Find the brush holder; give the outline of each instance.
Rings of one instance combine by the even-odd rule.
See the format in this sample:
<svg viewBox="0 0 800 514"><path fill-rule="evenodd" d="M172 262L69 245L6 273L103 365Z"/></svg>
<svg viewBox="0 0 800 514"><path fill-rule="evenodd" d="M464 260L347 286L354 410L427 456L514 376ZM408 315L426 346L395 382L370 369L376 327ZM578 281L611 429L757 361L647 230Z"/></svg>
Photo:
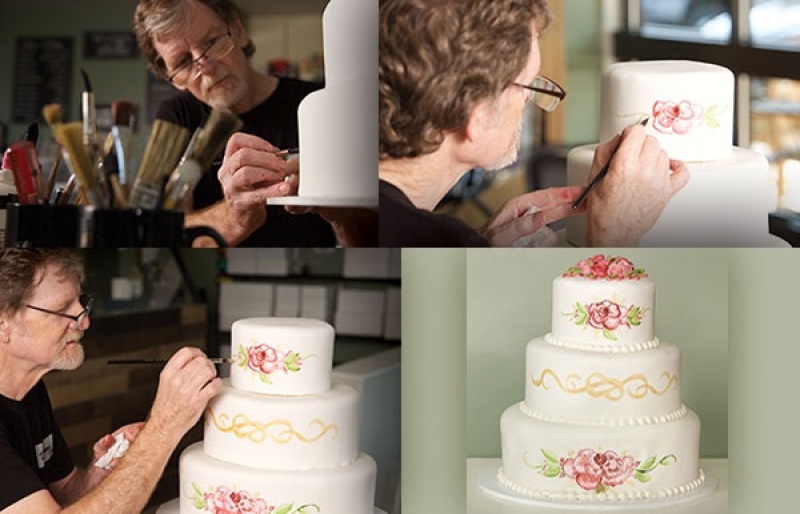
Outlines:
<svg viewBox="0 0 800 514"><path fill-rule="evenodd" d="M174 247L190 246L197 237L206 236L213 238L219 246L226 246L225 240L214 230L209 227L198 227L184 228L184 213L180 210L106 209L89 206L63 206L10 204L8 210L6 229L6 246L51 247L111 248Z"/></svg>

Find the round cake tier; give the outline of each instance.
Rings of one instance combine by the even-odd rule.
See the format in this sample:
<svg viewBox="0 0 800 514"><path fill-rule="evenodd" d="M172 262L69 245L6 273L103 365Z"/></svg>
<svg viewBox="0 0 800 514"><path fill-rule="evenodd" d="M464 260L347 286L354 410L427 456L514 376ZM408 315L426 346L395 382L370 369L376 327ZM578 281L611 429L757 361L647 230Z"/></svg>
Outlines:
<svg viewBox="0 0 800 514"><path fill-rule="evenodd" d="M187 448L181 455L179 463L180 489L180 514L195 514L205 511L209 502L216 502L220 508L241 502L260 501L261 512L317 512L327 514L373 514L376 477L376 464L372 458L362 453L350 465L299 471L264 470L220 461L204 453L202 443L195 443Z"/></svg>
<svg viewBox="0 0 800 514"><path fill-rule="evenodd" d="M768 222L769 204L769 171L767 159L759 153L746 149L734 147L731 157L712 162L698 163L687 163L691 178L685 187L672 198L652 228L640 239L640 246L651 247L773 247L775 243L769 232ZM598 145L584 145L570 151L567 159L568 183L572 185L586 185L595 150ZM579 246L586 246L586 215L570 216L567 221L567 240Z"/></svg>
<svg viewBox="0 0 800 514"><path fill-rule="evenodd" d="M552 344L598 351L631 351L650 348L657 346L657 340L654 336L653 329L655 286L653 282L646 278L614 280L578 277L558 277L553 281L552 322Z"/></svg>
<svg viewBox="0 0 800 514"><path fill-rule="evenodd" d="M231 384L234 388L259 393L285 395L304 395L317 394L330 390L334 336L334 328L321 320L297 318L248 318L235 321L232 325L232 352L235 360L231 366Z"/></svg>
<svg viewBox="0 0 800 514"><path fill-rule="evenodd" d="M656 137L670 158L688 161L709 161L730 157L733 139L734 77L731 71L721 66L691 61L645 61L615 63L604 73L600 141L607 141L627 127L649 117L647 132Z"/></svg>
<svg viewBox="0 0 800 514"><path fill-rule="evenodd" d="M507 408L501 417L502 466L497 477L504 485L517 493L540 499L593 501L610 501L653 498L664 498L688 492L702 484L702 477L698 464L700 420L694 412L687 409L684 416L669 422L630 426L585 426L555 423L534 419L523 413L519 403Z"/></svg>
<svg viewBox="0 0 800 514"><path fill-rule="evenodd" d="M358 455L359 396L355 390L345 385L336 385L330 390L317 395L289 396L266 395L237 390L226 383L220 393L210 402L205 414L204 450L207 454L218 459L255 468L292 470L340 466L352 462Z"/></svg>
<svg viewBox="0 0 800 514"><path fill-rule="evenodd" d="M628 424L639 424L673 415L681 409L680 384L680 350L673 345L663 344L652 350L619 354L581 351L550 345L541 337L527 343L526 359L525 407L533 416L567 422L579 422L592 421L601 425L604 421L619 423L620 418L626 418Z"/></svg>

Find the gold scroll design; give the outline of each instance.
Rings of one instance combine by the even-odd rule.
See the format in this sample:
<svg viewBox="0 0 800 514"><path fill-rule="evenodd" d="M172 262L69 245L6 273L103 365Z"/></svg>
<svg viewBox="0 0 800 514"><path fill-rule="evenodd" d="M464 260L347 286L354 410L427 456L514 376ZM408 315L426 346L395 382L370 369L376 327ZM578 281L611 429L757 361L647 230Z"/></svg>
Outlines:
<svg viewBox="0 0 800 514"><path fill-rule="evenodd" d="M633 399L641 399L652 393L658 396L664 395L678 380L677 375L664 371L660 376L666 383L661 390L650 384L648 379L643 373L633 374L624 379L610 377L598 372L590 374L583 382L580 375L574 374L568 375L564 383L552 369L547 368L542 371L538 380L531 376L531 383L536 387L540 387L546 390L551 389L545 382L546 377L550 376L558 387L568 394L587 394L594 398L605 398L611 401L618 401L625 397L626 393Z"/></svg>
<svg viewBox="0 0 800 514"><path fill-rule="evenodd" d="M268 437L278 444L287 444L294 439L307 443L313 443L318 441L330 432L334 438L339 436L339 426L334 423L326 425L323 421L318 418L309 422L309 428L316 431L316 435L305 435L294 428L292 422L287 419L275 419L265 423L250 419L244 414L237 414L232 417L224 413L217 416L209 407L207 416L218 430L224 433L231 433L239 439L248 439L254 443L259 444L265 441Z"/></svg>

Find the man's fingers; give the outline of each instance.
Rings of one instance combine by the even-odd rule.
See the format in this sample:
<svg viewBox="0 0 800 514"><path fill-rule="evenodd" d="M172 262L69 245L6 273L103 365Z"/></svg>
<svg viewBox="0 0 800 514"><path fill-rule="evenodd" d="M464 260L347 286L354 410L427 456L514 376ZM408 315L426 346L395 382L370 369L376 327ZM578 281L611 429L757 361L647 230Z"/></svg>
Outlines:
<svg viewBox="0 0 800 514"><path fill-rule="evenodd" d="M262 151L272 153L279 151L279 149L265 140L259 137L241 132L237 132L230 137L227 143L224 155L226 159L241 149L248 148Z"/></svg>
<svg viewBox="0 0 800 514"><path fill-rule="evenodd" d="M670 180L672 186L673 192L678 192L688 183L691 177L690 171L683 161L675 160L670 160L670 168L672 172Z"/></svg>

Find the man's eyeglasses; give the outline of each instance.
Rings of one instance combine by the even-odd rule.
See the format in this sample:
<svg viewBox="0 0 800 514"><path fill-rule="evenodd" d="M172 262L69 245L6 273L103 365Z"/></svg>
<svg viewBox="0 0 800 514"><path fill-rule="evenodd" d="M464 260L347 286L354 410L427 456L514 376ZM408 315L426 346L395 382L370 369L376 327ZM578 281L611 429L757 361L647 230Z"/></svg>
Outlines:
<svg viewBox="0 0 800 514"><path fill-rule="evenodd" d="M182 85L195 80L200 76L201 72L200 63L204 60L213 60L217 61L226 57L235 47L235 43L232 38L230 30L226 34L215 38L211 40L201 54L194 60L189 55L177 64L172 72L165 77L170 83ZM162 59L162 64L166 70L166 65Z"/></svg>
<svg viewBox="0 0 800 514"><path fill-rule="evenodd" d="M84 309L76 315L71 315L56 311L35 306L28 304L25 305L27 308L69 319L75 322L78 327L83 320L90 314L93 306L93 297L88 294L81 294L79 298L79 302Z"/></svg>
<svg viewBox="0 0 800 514"><path fill-rule="evenodd" d="M530 85L524 85L513 81L512 84L526 89L529 93L529 97L525 101L532 101L540 108L548 112L552 112L566 96L565 90L559 85L547 77L539 76L534 79Z"/></svg>

